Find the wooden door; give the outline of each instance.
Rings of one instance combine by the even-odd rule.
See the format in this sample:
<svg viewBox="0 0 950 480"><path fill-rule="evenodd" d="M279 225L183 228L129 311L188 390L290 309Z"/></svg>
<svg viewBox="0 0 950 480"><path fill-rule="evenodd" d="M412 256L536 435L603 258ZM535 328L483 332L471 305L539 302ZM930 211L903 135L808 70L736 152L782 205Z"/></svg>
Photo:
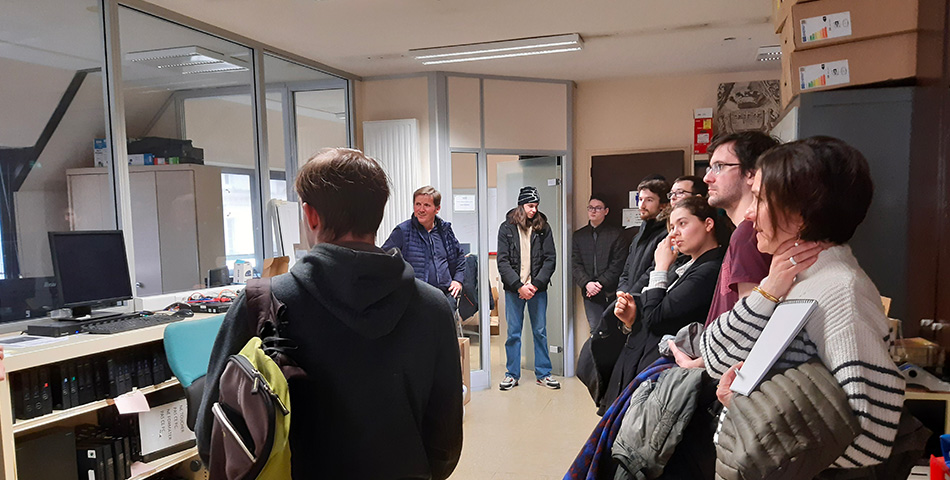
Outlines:
<svg viewBox="0 0 950 480"><path fill-rule="evenodd" d="M622 212L624 208L637 208L629 204L629 192L634 191L643 178L651 174L661 174L671 183L675 178L684 175L685 150L666 151L603 155L593 156L591 162L591 192L603 195L610 209L605 221L616 226L622 226ZM578 226L582 226L584 222L579 222Z"/></svg>

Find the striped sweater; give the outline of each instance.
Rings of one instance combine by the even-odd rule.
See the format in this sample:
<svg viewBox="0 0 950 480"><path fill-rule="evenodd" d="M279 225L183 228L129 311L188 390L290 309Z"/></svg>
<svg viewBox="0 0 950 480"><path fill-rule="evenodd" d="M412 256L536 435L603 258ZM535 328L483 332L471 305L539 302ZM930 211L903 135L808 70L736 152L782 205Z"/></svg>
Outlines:
<svg viewBox="0 0 950 480"><path fill-rule="evenodd" d="M896 434L904 397L905 382L888 353L884 340L888 333L887 324L878 290L860 266L847 245L839 245L823 251L814 265L800 274L788 295L787 299L816 299L818 305L803 329L776 364L777 369L791 367L817 355L842 386L861 425L863 431L832 466L840 468L853 468L881 463L889 457ZM756 291L750 296L739 301L732 310L723 314L705 329L701 341L701 350L709 375L719 378L729 367L745 358L775 308L775 304L767 300Z"/></svg>

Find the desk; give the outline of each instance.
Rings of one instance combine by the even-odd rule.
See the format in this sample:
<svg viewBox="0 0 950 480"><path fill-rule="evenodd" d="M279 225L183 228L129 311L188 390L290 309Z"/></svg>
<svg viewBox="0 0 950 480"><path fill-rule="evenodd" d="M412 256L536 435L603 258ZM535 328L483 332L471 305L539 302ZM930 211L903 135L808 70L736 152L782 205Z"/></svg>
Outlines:
<svg viewBox="0 0 950 480"><path fill-rule="evenodd" d="M86 356L159 341L163 340L165 324L109 335L82 334L67 336L64 341L33 347L5 350L4 364L7 372L7 379L0 382L0 449L2 449L2 479L16 480L15 435L22 433L108 406L109 402L105 400L94 402L33 419L15 421L9 413L13 411L9 378L10 373L34 367ZM158 385L141 389L145 393L169 387L178 383L174 379ZM218 314L197 314L190 319L207 318Z"/></svg>
<svg viewBox="0 0 950 480"><path fill-rule="evenodd" d="M944 425L944 431L941 433L950 433L950 392L933 392L925 390L911 389L907 389L905 393L905 398L908 400L918 400L941 401L945 402Z"/></svg>

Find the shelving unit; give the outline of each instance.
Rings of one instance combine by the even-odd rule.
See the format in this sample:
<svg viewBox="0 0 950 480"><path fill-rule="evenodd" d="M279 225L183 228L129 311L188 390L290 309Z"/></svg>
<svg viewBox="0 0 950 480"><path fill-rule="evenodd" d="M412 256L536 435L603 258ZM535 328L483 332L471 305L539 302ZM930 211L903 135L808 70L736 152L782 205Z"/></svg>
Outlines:
<svg viewBox="0 0 950 480"><path fill-rule="evenodd" d="M95 354L162 341L166 324L109 335L80 334L67 337L63 340L40 346L6 350L4 364L8 374L38 366L51 364ZM57 424L71 418L104 408L114 403L114 399L100 400L32 419L15 421L9 413L13 411L10 382L7 374L7 380L0 381L0 447L2 451L2 479L16 480L16 436ZM133 479L142 479L194 457L197 451L193 448L143 465L144 470L133 475ZM138 389L147 394L178 385L178 380L174 378L163 383ZM191 319L198 319L212 316L198 314Z"/></svg>
<svg viewBox="0 0 950 480"><path fill-rule="evenodd" d="M184 451L169 455L158 460L148 463L137 462L133 463L132 468L133 474L129 480L138 480L147 478L155 474L175 466L181 463L197 456L197 447L192 447Z"/></svg>
<svg viewBox="0 0 950 480"><path fill-rule="evenodd" d="M58 410L43 416L27 420L19 420L14 423L13 428L14 435L19 435L44 426L53 424L63 420L101 409L114 404L114 399L106 399L89 403L76 407L65 410ZM179 384L177 379L173 378L160 384L137 389L146 395L156 391L171 387Z"/></svg>

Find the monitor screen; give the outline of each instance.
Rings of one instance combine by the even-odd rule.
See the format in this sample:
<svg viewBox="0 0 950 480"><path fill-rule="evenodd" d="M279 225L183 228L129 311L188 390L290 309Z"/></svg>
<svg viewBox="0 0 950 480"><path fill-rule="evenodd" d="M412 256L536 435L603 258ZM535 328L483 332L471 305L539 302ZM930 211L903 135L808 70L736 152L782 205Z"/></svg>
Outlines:
<svg viewBox="0 0 950 480"><path fill-rule="evenodd" d="M129 270L122 231L107 231L49 232L49 239L54 271L64 307L89 306L130 299L133 297Z"/></svg>

